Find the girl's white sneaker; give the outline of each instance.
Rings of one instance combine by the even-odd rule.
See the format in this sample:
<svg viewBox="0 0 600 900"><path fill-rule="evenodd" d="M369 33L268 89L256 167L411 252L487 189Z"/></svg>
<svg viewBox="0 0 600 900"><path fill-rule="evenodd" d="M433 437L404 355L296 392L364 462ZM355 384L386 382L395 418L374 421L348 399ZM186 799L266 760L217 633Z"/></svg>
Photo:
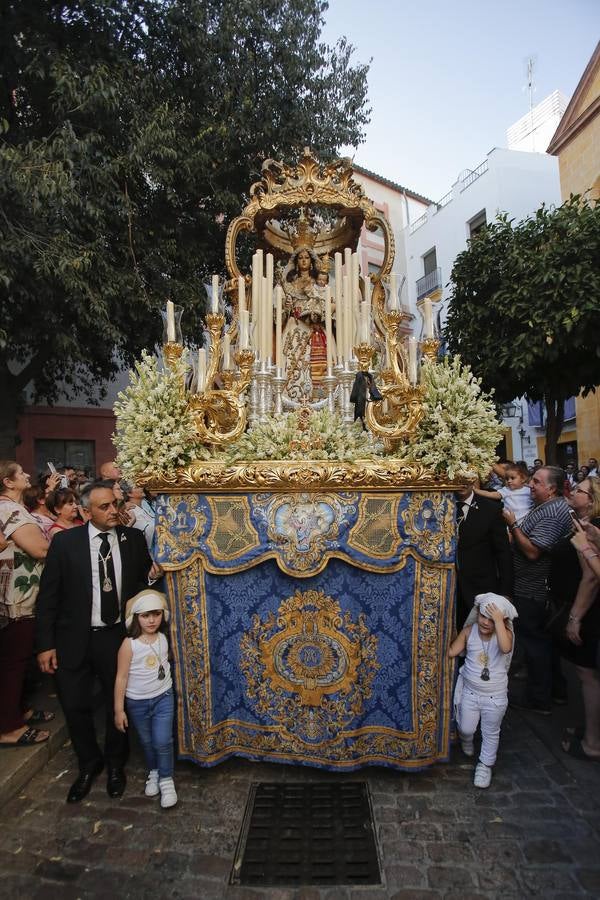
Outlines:
<svg viewBox="0 0 600 900"><path fill-rule="evenodd" d="M492 768L479 761L475 769L474 778L474 786L480 788L487 788L490 786L492 777Z"/></svg>
<svg viewBox="0 0 600 900"><path fill-rule="evenodd" d="M159 793L159 775L158 770L150 770L147 778L144 792L147 797L156 797Z"/></svg>
<svg viewBox="0 0 600 900"><path fill-rule="evenodd" d="M173 779L171 778L161 778L159 781L159 785L161 797L161 808L169 808L175 806L178 800Z"/></svg>

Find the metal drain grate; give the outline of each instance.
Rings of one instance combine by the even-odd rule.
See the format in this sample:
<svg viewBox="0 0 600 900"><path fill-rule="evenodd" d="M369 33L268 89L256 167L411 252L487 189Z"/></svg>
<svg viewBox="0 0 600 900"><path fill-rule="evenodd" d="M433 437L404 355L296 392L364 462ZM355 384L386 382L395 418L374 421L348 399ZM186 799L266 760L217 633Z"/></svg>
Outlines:
<svg viewBox="0 0 600 900"><path fill-rule="evenodd" d="M246 885L312 885L379 884L381 880L368 786L365 782L321 783L260 783L252 785L236 852L230 883Z"/></svg>

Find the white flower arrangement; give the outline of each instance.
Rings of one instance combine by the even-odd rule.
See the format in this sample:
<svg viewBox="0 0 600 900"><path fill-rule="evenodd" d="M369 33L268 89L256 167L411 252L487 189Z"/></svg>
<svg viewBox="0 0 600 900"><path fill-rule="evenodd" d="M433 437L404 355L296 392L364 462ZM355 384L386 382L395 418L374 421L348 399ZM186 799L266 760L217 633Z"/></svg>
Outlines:
<svg viewBox="0 0 600 900"><path fill-rule="evenodd" d="M120 393L114 407L117 424L117 429L113 439L118 452L117 461L125 477L132 480L144 472L161 473L172 472L196 459L205 459L211 456L210 450L201 445L182 385L188 367L186 350L172 369L166 366L161 371L157 358L143 351L141 359L129 373L130 385Z"/></svg>
<svg viewBox="0 0 600 900"><path fill-rule="evenodd" d="M459 356L435 362L425 360L422 366L421 384L425 387L424 405L425 412L412 441L395 451L394 456L409 461L419 461L434 473L447 475L450 479L486 474L496 459L495 450L502 436L503 426L498 422L492 396L481 390L481 382L473 374L470 367L462 365Z"/></svg>
<svg viewBox="0 0 600 900"><path fill-rule="evenodd" d="M230 462L249 460L278 460L287 459L336 460L348 462L381 456L382 447L375 443L371 434L363 430L360 420L351 425L345 424L339 414L333 414L326 408L311 412L304 431L300 426L302 411L287 413L254 424L242 438L225 451L225 459Z"/></svg>
<svg viewBox="0 0 600 900"><path fill-rule="evenodd" d="M332 414L327 408L311 412L304 420L302 410L257 422L235 443L221 450L212 450L201 444L186 394L182 387L188 366L186 351L173 367L160 368L158 358L143 351L141 359L129 374L130 384L119 396L114 408L117 424L114 442L118 452L117 461L125 477L134 480L142 474L171 474L196 460L216 459L227 463L258 460L332 460L346 462L383 457L383 447L370 433L363 430L360 421L348 426L337 412ZM497 420L491 396L482 391L480 382L457 356L437 362L423 361L421 382L425 389L424 401L425 413L412 440L396 449L392 456L408 463L419 462L432 472L452 479L486 473L495 459L495 450L504 430Z"/></svg>

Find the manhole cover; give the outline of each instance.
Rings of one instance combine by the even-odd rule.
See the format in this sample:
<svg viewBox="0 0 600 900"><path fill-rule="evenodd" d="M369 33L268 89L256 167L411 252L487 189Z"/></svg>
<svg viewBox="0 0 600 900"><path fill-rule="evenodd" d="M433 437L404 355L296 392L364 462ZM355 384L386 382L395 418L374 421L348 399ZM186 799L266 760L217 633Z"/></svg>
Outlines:
<svg viewBox="0 0 600 900"><path fill-rule="evenodd" d="M307 885L380 884L381 880L368 786L365 782L321 783L259 783L252 785L237 848L230 883L246 885Z"/></svg>

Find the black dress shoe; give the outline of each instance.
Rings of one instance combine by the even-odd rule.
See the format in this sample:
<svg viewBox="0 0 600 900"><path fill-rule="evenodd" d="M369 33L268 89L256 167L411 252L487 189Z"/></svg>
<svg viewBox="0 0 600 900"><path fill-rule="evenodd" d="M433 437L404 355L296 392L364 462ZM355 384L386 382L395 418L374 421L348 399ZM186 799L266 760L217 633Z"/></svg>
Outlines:
<svg viewBox="0 0 600 900"><path fill-rule="evenodd" d="M67 803L77 803L84 799L89 792L96 777L103 770L103 764L100 762L91 770L87 772L81 772L76 780L70 788L67 797Z"/></svg>
<svg viewBox="0 0 600 900"><path fill-rule="evenodd" d="M126 785L126 776L124 770L121 768L108 768L107 787L107 792L108 796L114 799L119 798L123 795Z"/></svg>

